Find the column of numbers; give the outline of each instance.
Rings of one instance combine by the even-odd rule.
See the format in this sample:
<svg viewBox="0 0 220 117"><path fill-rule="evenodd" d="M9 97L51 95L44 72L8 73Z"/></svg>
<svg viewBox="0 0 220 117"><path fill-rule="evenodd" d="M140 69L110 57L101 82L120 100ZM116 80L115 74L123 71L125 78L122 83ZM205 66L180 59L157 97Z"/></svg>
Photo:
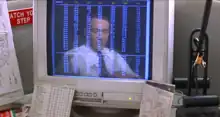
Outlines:
<svg viewBox="0 0 220 117"><path fill-rule="evenodd" d="M88 12L86 17L87 19L86 35L86 41L87 39L86 44L86 45L89 49L90 48L91 42L91 5L88 5L87 8L87 12ZM90 67L87 67L87 73L90 73ZM89 61L87 58L87 66L89 64L88 61Z"/></svg>
<svg viewBox="0 0 220 117"><path fill-rule="evenodd" d="M80 6L76 5L74 7L74 43L73 44L74 48L77 48L78 46L78 29L79 17L78 19L79 15L79 7ZM78 57L74 57L73 61L74 59L73 63L74 61L74 73L78 73L78 66L77 68L78 64L77 66L78 62Z"/></svg>
<svg viewBox="0 0 220 117"><path fill-rule="evenodd" d="M64 19L63 28L63 50L66 51L68 50L68 13L69 9L68 6L64 6L64 17L63 21ZM68 55L64 55L63 63L64 67L62 68L64 68L64 72L66 73L69 72L69 66Z"/></svg>
<svg viewBox="0 0 220 117"><path fill-rule="evenodd" d="M137 7L136 10L136 54L140 53L140 38L141 34L139 33L141 33L140 22L140 7ZM140 73L139 74L140 70L139 72L140 61L140 57L138 56L136 56L136 74L139 75Z"/></svg>
<svg viewBox="0 0 220 117"><path fill-rule="evenodd" d="M64 17L63 21L64 19L63 26L63 48L66 52L68 49L68 6L64 6Z"/></svg>
<svg viewBox="0 0 220 117"><path fill-rule="evenodd" d="M64 67L64 72L67 73L69 72L69 61L68 57L69 59L68 55L64 55L63 59Z"/></svg>
<svg viewBox="0 0 220 117"><path fill-rule="evenodd" d="M127 33L127 11L128 13L127 9L128 10L127 6L124 5L123 8L123 12L122 25L122 52L126 52L126 47Z"/></svg>
<svg viewBox="0 0 220 117"><path fill-rule="evenodd" d="M101 37L102 36L101 33L102 28L101 24L99 24L98 29L98 40L97 44L98 48L97 48L100 52L101 49L102 43L101 40L102 42ZM103 56L99 54L98 57L99 55L99 62L98 73L101 74L102 70L101 72L102 68L102 64L105 64L103 63L102 62L102 58L100 57L104 57ZM102 6L98 6L98 19L102 19Z"/></svg>
<svg viewBox="0 0 220 117"><path fill-rule="evenodd" d="M98 43L97 41L98 50L101 50L101 38L102 34L101 36L102 32L101 34L102 27L101 24L99 24L98 29ZM102 19L102 6L98 6L98 19Z"/></svg>
<svg viewBox="0 0 220 117"><path fill-rule="evenodd" d="M141 33L140 22L140 7L137 7L136 10L136 53L140 53L140 38L141 34L139 33Z"/></svg>
<svg viewBox="0 0 220 117"><path fill-rule="evenodd" d="M127 19L128 7L125 5L123 5L123 11L122 26L122 52L126 52L126 48L127 34ZM125 76L126 74L126 65L122 66L122 76ZM126 59L126 56L123 56L123 57L126 62L127 57Z"/></svg>
<svg viewBox="0 0 220 117"><path fill-rule="evenodd" d="M80 6L76 5L74 7L74 16L73 14L74 18L74 42L73 44L75 49L76 48L78 47L78 31L79 17L78 19L79 15L79 7Z"/></svg>
<svg viewBox="0 0 220 117"><path fill-rule="evenodd" d="M110 32L110 49L113 50L114 50L115 46L114 48L115 38L115 21L116 7L115 6L111 6L111 24L110 29L111 27ZM111 74L114 74L114 64L115 66L114 62L111 67Z"/></svg>
<svg viewBox="0 0 220 117"><path fill-rule="evenodd" d="M86 35L87 42L86 43L88 44L86 44L89 48L90 46L91 42L90 44L91 38L91 5L88 5L87 8L87 22Z"/></svg>

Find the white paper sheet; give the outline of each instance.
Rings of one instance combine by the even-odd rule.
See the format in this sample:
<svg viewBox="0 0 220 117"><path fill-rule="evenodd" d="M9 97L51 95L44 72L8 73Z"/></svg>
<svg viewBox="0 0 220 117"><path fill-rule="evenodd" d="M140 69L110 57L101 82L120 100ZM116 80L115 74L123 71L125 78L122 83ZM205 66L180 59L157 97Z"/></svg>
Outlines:
<svg viewBox="0 0 220 117"><path fill-rule="evenodd" d="M33 98L32 96L32 101L30 113L30 117L70 117L70 113L72 105L73 97L74 97L75 89L71 87L67 86L56 86L49 84L44 83L44 84L37 85L39 84L35 84Z"/></svg>
<svg viewBox="0 0 220 117"><path fill-rule="evenodd" d="M139 117L170 117L172 104L174 94L175 93L164 90L161 89L150 85L149 84L145 84L143 91L143 95L140 108L140 113Z"/></svg>
<svg viewBox="0 0 220 117"><path fill-rule="evenodd" d="M11 26L9 18L7 3L7 1L5 0L0 0L0 95L7 93L8 93L23 89L22 87L20 74L16 56L15 51L13 40L13 38Z"/></svg>

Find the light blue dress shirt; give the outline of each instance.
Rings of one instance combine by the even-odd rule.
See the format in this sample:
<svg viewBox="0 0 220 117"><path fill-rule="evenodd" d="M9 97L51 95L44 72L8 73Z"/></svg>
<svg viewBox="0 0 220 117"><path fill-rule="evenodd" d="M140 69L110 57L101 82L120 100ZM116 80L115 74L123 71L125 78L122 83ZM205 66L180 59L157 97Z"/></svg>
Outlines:
<svg viewBox="0 0 220 117"><path fill-rule="evenodd" d="M78 74L81 76L99 76L99 59L97 53L91 49L91 48L84 45L83 45L79 47L68 51L68 52L64 53L70 57L70 59L69 63L72 64L69 66L73 67L71 69L73 73ZM105 48L101 51L103 55L106 67L107 70L109 74L113 75L115 71L116 72L123 72L130 75L136 76L136 73L134 73L126 62L126 60L118 53L113 50L109 50L108 48Z"/></svg>

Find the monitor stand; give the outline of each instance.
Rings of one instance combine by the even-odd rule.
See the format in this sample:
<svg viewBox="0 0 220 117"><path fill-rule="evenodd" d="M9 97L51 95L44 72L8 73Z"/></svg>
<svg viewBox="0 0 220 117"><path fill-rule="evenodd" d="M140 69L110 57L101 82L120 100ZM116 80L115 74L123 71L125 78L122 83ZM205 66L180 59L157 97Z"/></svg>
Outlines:
<svg viewBox="0 0 220 117"><path fill-rule="evenodd" d="M108 108L92 107L82 107L78 106L74 108L73 109L73 113L72 113L74 117L138 117L139 113L139 110L124 109Z"/></svg>
<svg viewBox="0 0 220 117"><path fill-rule="evenodd" d="M108 108L102 108L96 107L98 108L92 108L92 112L93 111L97 113L110 114L117 114L124 110L124 109Z"/></svg>

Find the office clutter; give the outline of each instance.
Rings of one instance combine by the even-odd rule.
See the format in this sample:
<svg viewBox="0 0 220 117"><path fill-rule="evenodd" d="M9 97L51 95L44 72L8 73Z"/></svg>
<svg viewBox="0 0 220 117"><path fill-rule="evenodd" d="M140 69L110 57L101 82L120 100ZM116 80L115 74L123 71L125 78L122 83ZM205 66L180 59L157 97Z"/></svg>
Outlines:
<svg viewBox="0 0 220 117"><path fill-rule="evenodd" d="M26 95L21 99L12 103L5 105L0 106L0 117L29 117L28 115L30 110L32 97L32 94L28 94L30 95Z"/></svg>
<svg viewBox="0 0 220 117"><path fill-rule="evenodd" d="M9 104L11 105L6 105L1 107L6 107L4 109L0 110L0 117L29 117L28 114L30 109L30 105L28 104L29 105L23 104L25 105L17 104Z"/></svg>
<svg viewBox="0 0 220 117"><path fill-rule="evenodd" d="M19 69L15 52L14 44L13 40L13 36L8 12L7 1L5 0L1 0L0 3L0 93L1 97L0 102L0 117L27 117L25 116L28 111L28 109L27 111L28 106L23 104L11 104L18 100L22 99L24 96Z"/></svg>
<svg viewBox="0 0 220 117"><path fill-rule="evenodd" d="M22 117L22 110L21 109L17 109L13 110L12 109L8 110L5 111L1 112L0 113L0 117Z"/></svg>
<svg viewBox="0 0 220 117"><path fill-rule="evenodd" d="M72 102L73 102L75 90L74 87L56 85L46 84L36 84L34 89L35 89L33 94L27 95L21 100L17 101L13 104L3 109L2 114L0 117L5 117L5 115L7 115L6 117L82 117L76 114L75 111L72 107L74 106ZM170 117L171 108L174 95L175 88L173 85L160 83L153 81L147 81L144 86L142 100L140 104L140 112L139 117L155 117L159 116L164 117ZM103 114L99 114L97 115L101 115ZM150 93L151 95L148 94Z"/></svg>
<svg viewBox="0 0 220 117"><path fill-rule="evenodd" d="M52 85L47 83L45 84L36 84L34 89L34 93L32 97L32 102L29 116L34 117L70 117L70 113L74 113L72 109L74 103L73 102L74 97L75 89L74 87L55 85ZM143 95L140 107L140 113L139 117L149 117L147 116L154 117L160 116L165 117L170 117L170 114L174 95L175 89L174 85L160 83L153 81L147 81L144 87L143 91ZM76 112L73 116L74 117L76 116ZM150 93L151 95L148 94Z"/></svg>

